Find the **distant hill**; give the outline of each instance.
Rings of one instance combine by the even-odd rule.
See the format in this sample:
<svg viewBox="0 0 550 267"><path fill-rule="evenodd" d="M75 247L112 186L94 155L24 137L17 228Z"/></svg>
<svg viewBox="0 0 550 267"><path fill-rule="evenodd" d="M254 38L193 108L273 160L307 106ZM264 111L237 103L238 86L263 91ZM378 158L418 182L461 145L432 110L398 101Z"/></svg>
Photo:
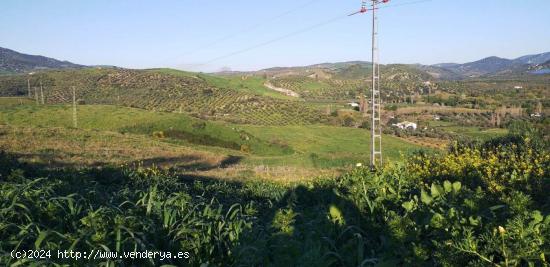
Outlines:
<svg viewBox="0 0 550 267"><path fill-rule="evenodd" d="M425 65L417 64L412 66L419 70L423 71L430 75L432 79L443 80L457 80L462 79L465 77L464 76L453 71L448 69L449 68L453 66L459 64L447 63L441 63L443 64L429 65Z"/></svg>
<svg viewBox="0 0 550 267"><path fill-rule="evenodd" d="M523 56L516 59L513 61L525 64L542 64L548 61L550 61L550 52L545 52L547 53L544 53L532 55Z"/></svg>
<svg viewBox="0 0 550 267"><path fill-rule="evenodd" d="M431 67L441 68L451 72L457 76L461 76L465 78L470 77L493 76L521 74L529 74L529 69L537 65L539 65L550 60L550 52L524 56L514 59L508 59L492 56L476 61L462 64L450 63L444 63L431 65Z"/></svg>
<svg viewBox="0 0 550 267"><path fill-rule="evenodd" d="M22 73L39 70L50 69L70 69L87 67L82 65L76 64L66 61L62 61L47 57L38 55L30 55L21 53L8 49L0 47L0 73Z"/></svg>
<svg viewBox="0 0 550 267"><path fill-rule="evenodd" d="M550 74L550 60L547 61L541 64L538 64L530 66L528 70L530 74Z"/></svg>
<svg viewBox="0 0 550 267"><path fill-rule="evenodd" d="M133 70L109 68L86 68L84 69L52 70L39 72L29 77L23 74L0 76L0 96L25 96L29 95L28 84L31 88L31 96L35 97L36 88L39 84L43 85L45 102L49 104L62 104L71 103L73 85L76 89L80 102L88 104L100 104L117 105L156 111L186 113L195 117L246 124L275 125L292 125L318 123L323 121L325 117L324 113L299 101L278 99L245 92L236 89L232 86L222 87L217 84L230 84L229 80L202 74L185 72L166 69L140 70ZM215 85L214 80L219 80Z"/></svg>
<svg viewBox="0 0 550 267"><path fill-rule="evenodd" d="M531 74L546 73L542 65L546 62L550 60L550 52L536 54L519 57L515 59L509 59L492 56L475 61L462 64L456 63L440 63L431 65L413 64L395 64L381 65L381 71L384 72L384 68L394 65L398 65L402 66L401 70L405 71L404 75L407 76L407 72L414 72L416 75L420 71L430 75L431 79L442 80L456 80L489 76L527 75ZM323 63L304 66L276 67L269 68L256 71L247 72L247 74L264 74L272 77L295 76L311 76L315 73L324 72L331 76L333 73L338 78L348 79L361 78L368 76L371 71L371 62L365 61L350 61L346 62ZM239 72L235 72L240 75L244 73ZM538 73L533 73L534 69ZM227 73L223 74L232 75Z"/></svg>
<svg viewBox="0 0 550 267"><path fill-rule="evenodd" d="M444 68L461 75L471 77L475 77L498 72L510 68L512 68L514 64L512 60L496 57L489 57L476 61L457 65Z"/></svg>

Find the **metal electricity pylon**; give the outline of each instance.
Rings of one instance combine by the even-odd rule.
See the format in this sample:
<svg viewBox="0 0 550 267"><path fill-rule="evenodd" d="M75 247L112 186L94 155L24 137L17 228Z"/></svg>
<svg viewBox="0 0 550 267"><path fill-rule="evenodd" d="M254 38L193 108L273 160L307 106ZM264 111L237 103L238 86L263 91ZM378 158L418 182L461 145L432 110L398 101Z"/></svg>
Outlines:
<svg viewBox="0 0 550 267"><path fill-rule="evenodd" d="M372 80L370 104L371 120L371 141L370 162L370 166L373 170L382 165L382 135L381 112L381 108L382 100L381 102L380 84L379 57L378 42L377 38L378 32L378 25L377 10L379 4L389 2L389 0L364 0L362 2L361 9L357 12L350 14L350 16L361 13L365 13L368 11L372 11L372 48ZM370 8L366 4L370 1Z"/></svg>

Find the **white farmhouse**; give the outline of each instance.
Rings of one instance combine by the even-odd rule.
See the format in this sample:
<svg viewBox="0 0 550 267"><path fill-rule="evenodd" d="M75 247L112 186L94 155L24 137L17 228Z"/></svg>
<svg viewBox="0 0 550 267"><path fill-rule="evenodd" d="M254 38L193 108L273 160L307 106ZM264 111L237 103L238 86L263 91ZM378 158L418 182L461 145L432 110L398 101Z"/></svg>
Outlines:
<svg viewBox="0 0 550 267"><path fill-rule="evenodd" d="M360 107L360 104L359 103L351 102L346 104L350 105L348 106L355 107Z"/></svg>

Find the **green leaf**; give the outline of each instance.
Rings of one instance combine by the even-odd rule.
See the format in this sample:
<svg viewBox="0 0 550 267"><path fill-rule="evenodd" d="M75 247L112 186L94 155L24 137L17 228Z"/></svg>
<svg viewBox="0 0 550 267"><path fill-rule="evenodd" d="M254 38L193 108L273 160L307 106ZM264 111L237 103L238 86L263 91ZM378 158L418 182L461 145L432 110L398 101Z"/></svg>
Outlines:
<svg viewBox="0 0 550 267"><path fill-rule="evenodd" d="M496 205L489 208L492 212L493 211L506 207L505 205Z"/></svg>
<svg viewBox="0 0 550 267"><path fill-rule="evenodd" d="M343 225L345 224L345 220L343 215L339 208L334 205L330 205L329 210L329 214L332 222L339 225Z"/></svg>
<svg viewBox="0 0 550 267"><path fill-rule="evenodd" d="M430 204L433 200L433 198L427 193L422 189L421 194L421 201L426 204Z"/></svg>
<svg viewBox="0 0 550 267"><path fill-rule="evenodd" d="M450 181L446 180L445 180L443 184L445 191L446 192L448 193L452 191L453 187L452 189L452 183Z"/></svg>
<svg viewBox="0 0 550 267"><path fill-rule="evenodd" d="M48 235L49 233L49 231L41 231L38 237L35 242L35 248L38 249L39 249L41 244Z"/></svg>
<svg viewBox="0 0 550 267"><path fill-rule="evenodd" d="M444 227L444 223L445 219L444 218L441 214L437 213L434 213L430 220L430 226L436 228L442 228Z"/></svg>
<svg viewBox="0 0 550 267"><path fill-rule="evenodd" d="M432 183L431 188L431 196L435 198L444 194L443 188L441 186L434 183Z"/></svg>
<svg viewBox="0 0 550 267"><path fill-rule="evenodd" d="M474 226L478 226L479 224L479 219L473 218L475 217L470 216L469 219L469 223Z"/></svg>
<svg viewBox="0 0 550 267"><path fill-rule="evenodd" d="M539 223L543 221L544 219L544 218L540 212L540 211L537 210L532 213L532 218L534 219L535 223Z"/></svg>
<svg viewBox="0 0 550 267"><path fill-rule="evenodd" d="M402 204L403 209L404 207L406 211L409 212L414 208L414 202L412 199L411 201L405 202Z"/></svg>
<svg viewBox="0 0 550 267"><path fill-rule="evenodd" d="M455 182L452 184L453 190L456 194L459 190L460 192L461 187L461 183L457 181L458 182Z"/></svg>

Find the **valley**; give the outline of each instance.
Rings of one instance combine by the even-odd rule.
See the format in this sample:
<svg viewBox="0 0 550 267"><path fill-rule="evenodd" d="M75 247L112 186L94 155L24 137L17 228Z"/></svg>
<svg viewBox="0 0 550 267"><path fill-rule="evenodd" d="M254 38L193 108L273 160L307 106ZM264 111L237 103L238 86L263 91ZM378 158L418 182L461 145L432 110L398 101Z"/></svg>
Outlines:
<svg viewBox="0 0 550 267"><path fill-rule="evenodd" d="M0 76L0 122L6 131L20 131L27 134L42 129L75 136L86 135L93 140L105 135L120 139L123 145L134 139L146 145L157 144L184 151L178 156L167 152L173 160L154 160L162 156L136 155L135 146L127 147L133 158L125 154L126 146L111 149L108 142L103 142L104 152L99 151L97 141L85 141L76 152L72 142L55 147L39 146L53 142L56 136L36 135L39 140L26 147L27 160L44 163L52 162L51 155L78 154L70 159L63 156L53 161L67 161L75 166L103 166L111 164L133 164L143 161L149 166L155 165L177 169L191 176L217 177L223 179L275 179L291 181L314 178L321 172L330 176L338 175L358 164L368 164L369 115L366 111L371 71L369 62L357 62L328 63L302 67L275 68L250 72L218 73L207 74L164 69L133 70L109 67L99 67L40 71L35 73ZM528 117L531 113L547 113L550 76L527 74L511 78L490 75L467 79L456 65L447 65L427 66L395 64L382 66L383 110L385 161L397 162L417 151L440 152L457 139L485 140L505 135L507 122ZM28 136L2 141L2 149L15 152L22 149L21 144ZM76 91L78 130L72 127L72 87ZM412 130L402 130L391 125L401 121L413 121L418 128ZM197 156L208 160L191 164L185 159ZM478 63L469 63L464 66L484 66L485 59ZM543 61L548 55L542 54L530 57ZM101 153L109 154L108 160L101 162ZM230 164L221 164L224 159L237 159Z"/></svg>
<svg viewBox="0 0 550 267"><path fill-rule="evenodd" d="M372 81L371 64L360 61L318 64L302 67L280 67L254 71L203 73L164 68L132 69L109 66L85 66L41 57L13 55L0 63L0 265L75 266L480 266L546 266L549 259L550 209L548 196L550 164L550 75L545 73L549 53L508 60L493 57L465 64L381 64L382 165L372 170L369 165L371 145L370 85ZM31 259L10 257L9 250L25 249L123 252L160 251L189 253L190 258L148 259Z"/></svg>

